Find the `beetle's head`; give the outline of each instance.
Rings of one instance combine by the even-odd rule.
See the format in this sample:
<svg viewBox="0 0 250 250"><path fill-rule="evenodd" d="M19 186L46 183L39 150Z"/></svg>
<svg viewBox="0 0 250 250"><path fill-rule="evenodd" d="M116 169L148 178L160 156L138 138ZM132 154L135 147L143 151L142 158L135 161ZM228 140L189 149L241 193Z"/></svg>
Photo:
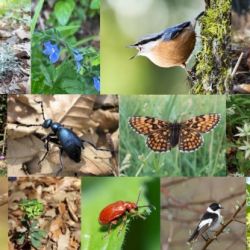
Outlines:
<svg viewBox="0 0 250 250"><path fill-rule="evenodd" d="M42 125L42 127L47 129L48 128L50 127L52 123L52 119L48 119L44 120L44 121Z"/></svg>

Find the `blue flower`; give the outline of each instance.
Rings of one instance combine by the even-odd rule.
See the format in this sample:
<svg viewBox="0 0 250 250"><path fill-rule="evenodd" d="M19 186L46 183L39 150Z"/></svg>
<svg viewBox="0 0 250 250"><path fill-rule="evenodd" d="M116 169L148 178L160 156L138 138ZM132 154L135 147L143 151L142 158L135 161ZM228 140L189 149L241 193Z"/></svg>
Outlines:
<svg viewBox="0 0 250 250"><path fill-rule="evenodd" d="M73 53L75 62L76 63L77 71L78 72L80 71L81 65L81 61L83 60L83 56L77 49L73 49Z"/></svg>
<svg viewBox="0 0 250 250"><path fill-rule="evenodd" d="M96 90L100 92L100 77L98 76L94 76L96 77L93 77L94 86Z"/></svg>
<svg viewBox="0 0 250 250"><path fill-rule="evenodd" d="M57 44L53 44L49 41L44 43L44 47L45 49L43 50L43 54L47 55L48 57L49 55L49 59L51 63L55 63L59 60L60 54L60 48L58 48Z"/></svg>

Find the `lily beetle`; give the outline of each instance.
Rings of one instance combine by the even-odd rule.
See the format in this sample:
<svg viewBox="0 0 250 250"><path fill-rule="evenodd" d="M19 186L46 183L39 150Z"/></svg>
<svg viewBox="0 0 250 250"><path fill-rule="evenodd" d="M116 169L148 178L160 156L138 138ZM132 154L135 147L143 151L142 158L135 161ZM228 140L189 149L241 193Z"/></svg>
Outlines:
<svg viewBox="0 0 250 250"><path fill-rule="evenodd" d="M78 164L81 160L81 150L84 149L84 143L91 145L95 150L106 151L111 151L103 148L98 148L90 142L82 139L75 133L70 129L63 126L61 123L55 122L51 119L46 119L44 113L43 101L36 101L37 104L38 102L41 106L43 120L44 120L42 124L19 124L26 127L36 126L40 126L46 129L51 129L51 132L42 139L43 140L46 151L44 155L38 163L39 166L44 160L48 154L50 149L49 148L49 143L53 143L57 145L60 150L59 155L60 165L60 169L56 172L56 176L60 174L64 167L62 157L63 152L72 160Z"/></svg>
<svg viewBox="0 0 250 250"><path fill-rule="evenodd" d="M138 206L138 204L141 192L140 191L136 202L137 203L126 201L117 201L108 205L104 208L102 210L99 215L99 219L98 220L101 225L109 227L108 232L109 233L111 229L112 225L117 225L117 223L121 220L122 220L124 224L123 225L120 231L121 231L126 222L129 215L142 217L140 218L145 219L144 216L141 215L138 210L141 208L146 207L154 207L151 205L146 205Z"/></svg>

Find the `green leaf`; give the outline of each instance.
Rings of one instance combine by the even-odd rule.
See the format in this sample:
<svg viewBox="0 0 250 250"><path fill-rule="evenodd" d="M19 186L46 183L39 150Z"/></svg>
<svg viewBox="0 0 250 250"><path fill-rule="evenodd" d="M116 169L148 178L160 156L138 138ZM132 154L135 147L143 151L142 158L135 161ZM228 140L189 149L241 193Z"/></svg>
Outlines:
<svg viewBox="0 0 250 250"><path fill-rule="evenodd" d="M59 26L55 29L60 32L60 34L64 37L68 37L75 34L78 30L81 27L78 25L71 25L67 26Z"/></svg>
<svg viewBox="0 0 250 250"><path fill-rule="evenodd" d="M55 15L60 25L66 25L68 22L74 9L75 5L75 4L74 0L59 0L55 5L55 10L54 8L55 14Z"/></svg>
<svg viewBox="0 0 250 250"><path fill-rule="evenodd" d="M52 80L49 72L46 67L42 64L40 65L40 69L44 76L46 80L44 83L45 85L52 86Z"/></svg>
<svg viewBox="0 0 250 250"><path fill-rule="evenodd" d="M92 0L91 3L90 7L92 10L96 10L100 9L100 0Z"/></svg>
<svg viewBox="0 0 250 250"><path fill-rule="evenodd" d="M24 243L25 237L25 233L21 234L21 233L18 234L17 243L18 245L22 245Z"/></svg>
<svg viewBox="0 0 250 250"><path fill-rule="evenodd" d="M39 249L41 245L41 240L37 240L36 238L32 237L31 238L31 243L34 248Z"/></svg>
<svg viewBox="0 0 250 250"><path fill-rule="evenodd" d="M65 90L68 94L76 94L83 93L84 89L84 85L83 83L79 81L74 79L75 80L71 79L64 79L60 84L61 88Z"/></svg>

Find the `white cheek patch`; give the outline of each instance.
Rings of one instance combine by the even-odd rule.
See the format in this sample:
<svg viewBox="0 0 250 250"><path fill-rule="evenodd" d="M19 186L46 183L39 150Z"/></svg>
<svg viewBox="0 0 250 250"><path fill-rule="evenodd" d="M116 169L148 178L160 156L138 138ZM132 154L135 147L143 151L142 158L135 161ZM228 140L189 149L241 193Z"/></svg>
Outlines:
<svg viewBox="0 0 250 250"><path fill-rule="evenodd" d="M208 219L201 221L198 228L199 230L205 226L208 226L208 228L211 224L213 220L211 219L212 218Z"/></svg>
<svg viewBox="0 0 250 250"><path fill-rule="evenodd" d="M144 45L143 46L142 50L141 51L140 50L138 54L142 55L143 56L150 57L150 53L153 48L158 45L159 41L152 41Z"/></svg>

